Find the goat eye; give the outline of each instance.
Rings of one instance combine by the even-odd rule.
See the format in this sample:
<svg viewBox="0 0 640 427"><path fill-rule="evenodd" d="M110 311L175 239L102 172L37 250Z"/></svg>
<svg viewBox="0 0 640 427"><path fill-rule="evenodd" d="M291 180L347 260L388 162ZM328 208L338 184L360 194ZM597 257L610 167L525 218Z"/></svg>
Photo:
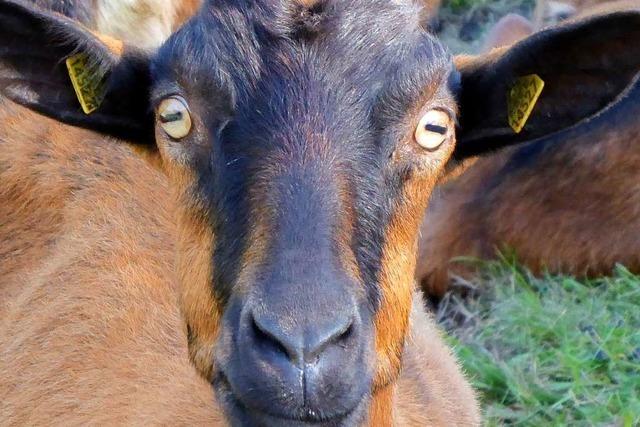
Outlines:
<svg viewBox="0 0 640 427"><path fill-rule="evenodd" d="M164 99L160 104L157 110L160 124L164 131L171 137L175 139L181 139L187 136L190 132L192 125L191 116L185 100L181 97L176 96Z"/></svg>
<svg viewBox="0 0 640 427"><path fill-rule="evenodd" d="M450 132L452 125L452 120L449 114L441 110L433 109L423 115L419 122L415 132L415 141L422 147L430 151L435 150L441 146L447 138Z"/></svg>

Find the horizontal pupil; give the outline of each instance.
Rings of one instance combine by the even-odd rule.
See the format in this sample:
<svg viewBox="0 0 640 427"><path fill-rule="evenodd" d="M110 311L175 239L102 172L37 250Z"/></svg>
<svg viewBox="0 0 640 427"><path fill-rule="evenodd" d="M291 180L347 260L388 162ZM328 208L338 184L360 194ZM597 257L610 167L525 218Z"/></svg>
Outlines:
<svg viewBox="0 0 640 427"><path fill-rule="evenodd" d="M160 115L160 119L162 123L166 123L171 122L178 121L182 119L182 112L171 112L173 113L162 114Z"/></svg>
<svg viewBox="0 0 640 427"><path fill-rule="evenodd" d="M443 135L447 132L447 127L433 124L426 124L424 128L428 131L437 133Z"/></svg>

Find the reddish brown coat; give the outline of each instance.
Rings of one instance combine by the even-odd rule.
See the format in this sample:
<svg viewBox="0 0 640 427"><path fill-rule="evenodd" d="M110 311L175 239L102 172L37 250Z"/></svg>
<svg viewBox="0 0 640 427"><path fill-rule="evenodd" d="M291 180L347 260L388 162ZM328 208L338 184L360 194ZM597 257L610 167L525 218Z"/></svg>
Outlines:
<svg viewBox="0 0 640 427"><path fill-rule="evenodd" d="M0 416L8 425L76 424L224 425L211 388L189 361L185 325L180 312L174 266L175 228L174 209L167 178L125 144L107 140L97 134L62 125L4 101L0 109L0 214L3 219L0 229L0 302ZM421 306L414 306L403 371L395 391L393 414L397 425L479 425L479 414L474 395L436 327Z"/></svg>
<svg viewBox="0 0 640 427"><path fill-rule="evenodd" d="M640 271L640 244L633 231L640 226L640 193L636 184L639 178L640 156L637 146L640 141L640 123L635 119L638 113L637 90L631 83L627 89L629 93L611 103L611 109L544 143L535 142L526 147L508 149L470 165L459 178L446 183L436 190L423 224L416 278L427 293L440 297L447 290L452 275L469 276L473 271L472 264L451 261L459 257L494 258L497 250L514 250L521 262L536 273L546 271L584 276L609 274L616 263L621 263L636 271ZM612 2L613 10L634 10L636 2ZM599 14L585 9L584 16ZM498 58L502 51L498 50L492 54ZM630 51L628 56L633 59L637 54ZM612 76L608 84L614 84L616 79ZM568 78L566 85L577 83ZM633 76L632 66L626 78Z"/></svg>

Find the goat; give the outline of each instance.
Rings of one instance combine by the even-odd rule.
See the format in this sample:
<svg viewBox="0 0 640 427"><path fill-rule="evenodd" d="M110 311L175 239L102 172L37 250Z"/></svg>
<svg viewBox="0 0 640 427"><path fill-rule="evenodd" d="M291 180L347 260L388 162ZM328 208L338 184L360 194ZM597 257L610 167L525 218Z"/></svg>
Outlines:
<svg viewBox="0 0 640 427"><path fill-rule="evenodd" d="M5 419L115 422L148 419L176 423L195 423L197 419L252 425L478 425L476 398L414 292L415 249L421 217L436 181L472 157L558 132L593 114L602 93L595 90L578 111L561 110L554 120L534 120L520 133L506 131L504 97L516 78L545 58L547 63L539 68L552 88L566 73L579 71L580 61L565 62L569 53L590 60L594 51L575 51L567 39L587 33L615 46L619 30L634 30L640 21L636 14L616 14L531 38L527 55L517 50L481 59L454 59L424 27L423 15L415 3L362 0L287 1L211 1L152 55L130 48L112 50L97 36L63 17L42 11L15 0L0 1L0 91L5 97L51 119L4 117L0 169L8 220L2 229L3 286L1 389ZM542 106L555 105L568 94L551 91ZM603 67L620 67L627 58L612 55ZM71 87L65 59L70 63L76 91ZM59 122L93 131L61 128ZM460 128L454 131L459 110Z"/></svg>
<svg viewBox="0 0 640 427"><path fill-rule="evenodd" d="M635 30L628 33L620 32L617 45L609 45L589 36L575 42L576 49L595 50L594 58L607 58L617 55L630 57L614 74L598 74L598 67L591 63L584 63L585 74L572 77L587 90L594 90L597 83L612 88L599 95L602 108L594 109L594 114L571 129L531 143L483 158L471 166L457 179L448 181L436 191L423 223L416 278L426 293L440 298L448 288L451 275L470 277L476 271L471 264L456 262L456 258L494 258L499 250L514 251L521 262L535 273L546 271L581 276L595 276L610 273L617 262L624 264L634 271L639 271L638 245L636 239L624 237L626 230L633 230L640 204L631 182L635 182L640 161L635 149L640 129L634 118L638 109L637 79L633 78L640 70L640 64L634 47L625 42L639 33ZM583 99L568 97L566 103L574 103L579 110ZM512 48L516 50L528 49L526 40ZM564 26L575 26L584 21L576 18ZM550 113L543 110L533 113L541 118ZM580 12L595 19L593 14L586 10ZM548 31L561 31L561 26ZM567 80L565 84L577 84Z"/></svg>

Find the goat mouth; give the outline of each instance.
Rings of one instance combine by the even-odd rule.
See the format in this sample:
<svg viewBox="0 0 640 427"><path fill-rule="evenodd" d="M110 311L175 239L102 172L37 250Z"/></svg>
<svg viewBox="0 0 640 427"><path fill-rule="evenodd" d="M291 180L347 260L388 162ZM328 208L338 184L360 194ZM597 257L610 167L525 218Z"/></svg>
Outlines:
<svg viewBox="0 0 640 427"><path fill-rule="evenodd" d="M236 424L250 426L257 425L269 427L273 426L296 427L324 426L329 427L348 427L360 425L364 418L369 399L364 395L353 408L346 411L328 414L308 408L303 407L292 409L290 413L276 412L265 412L246 403L235 393L228 379L222 371L218 371L214 376L212 385L220 402L225 409L228 418Z"/></svg>

